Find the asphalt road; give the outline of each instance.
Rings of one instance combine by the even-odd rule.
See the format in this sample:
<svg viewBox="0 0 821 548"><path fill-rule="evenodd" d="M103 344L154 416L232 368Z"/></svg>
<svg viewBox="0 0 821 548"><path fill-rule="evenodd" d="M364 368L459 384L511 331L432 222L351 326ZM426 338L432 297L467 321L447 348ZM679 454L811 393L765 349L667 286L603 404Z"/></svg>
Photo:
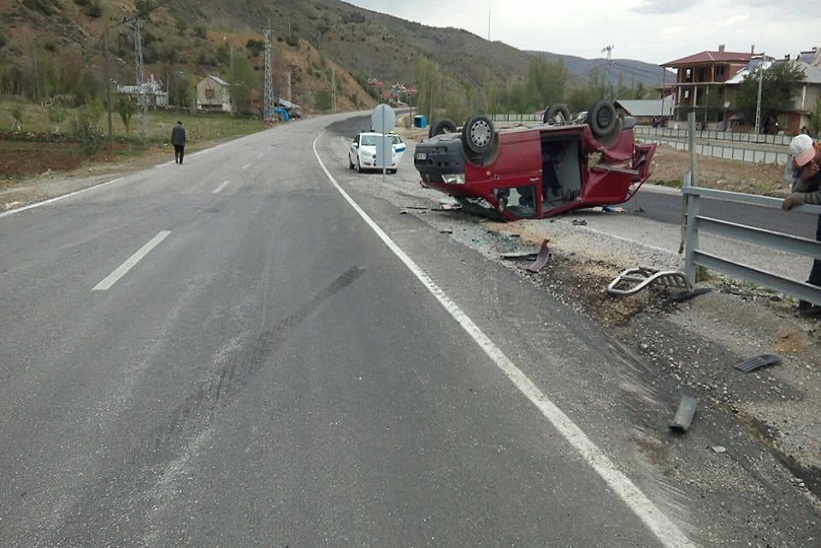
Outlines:
<svg viewBox="0 0 821 548"><path fill-rule="evenodd" d="M741 224L749 225L773 231L814 239L816 226L814 222L808 222L807 215L798 215L794 213L744 204L730 204L708 199L703 199L700 209L702 215ZM626 209L633 210L638 206L642 209L642 216L648 219L668 224L679 225L681 221L682 201L680 193L653 192L651 187L647 187L636 195L633 205L628 204Z"/></svg>
<svg viewBox="0 0 821 548"><path fill-rule="evenodd" d="M624 389L653 377L648 365L537 288L368 192L382 178L349 172L340 135L350 127L342 115L288 124L188 157L182 167L171 163L42 206L0 217L0 486L0 545L223 545L227 546L450 545L678 546L696 542L716 503L673 484L635 448L635 408L654 401L656 415L667 403L653 400L653 390ZM715 535L743 528L744 515L709 525Z"/></svg>
<svg viewBox="0 0 821 548"><path fill-rule="evenodd" d="M547 538L564 545L659 544L658 531L668 526L649 506L640 517L588 462L600 453L581 455L530 400L539 390L524 396L477 341L477 331L466 330L348 203L323 170L311 147L324 121L307 119L186 157L185 165L164 165L57 202L0 218L1 263L0 426L0 545L90 545L416 545L543 544ZM545 309L555 306L532 289L510 286L485 266L480 268L492 293ZM467 282L463 267L481 259L465 250L449 249L448 263L438 267L444 287ZM404 236L396 247L418 254L430 236L409 218L390 230ZM489 331L497 314L492 298L469 312ZM634 487L625 476L606 477L634 498ZM362 205L380 218L379 203ZM562 361L563 350L556 346L550 360Z"/></svg>

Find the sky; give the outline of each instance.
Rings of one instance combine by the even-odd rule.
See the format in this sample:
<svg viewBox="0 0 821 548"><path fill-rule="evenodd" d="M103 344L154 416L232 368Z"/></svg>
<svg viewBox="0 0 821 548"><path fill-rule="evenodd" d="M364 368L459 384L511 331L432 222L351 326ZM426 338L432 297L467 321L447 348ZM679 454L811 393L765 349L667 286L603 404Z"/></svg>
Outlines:
<svg viewBox="0 0 821 548"><path fill-rule="evenodd" d="M660 65L703 51L717 51L720 44L725 44L725 51L748 52L752 50L778 58L821 47L821 0L486 0L343 0L350 4L430 26L461 28L486 39L503 42L521 50L536 50L591 59L608 56L604 50L610 46L612 59L630 59Z"/></svg>

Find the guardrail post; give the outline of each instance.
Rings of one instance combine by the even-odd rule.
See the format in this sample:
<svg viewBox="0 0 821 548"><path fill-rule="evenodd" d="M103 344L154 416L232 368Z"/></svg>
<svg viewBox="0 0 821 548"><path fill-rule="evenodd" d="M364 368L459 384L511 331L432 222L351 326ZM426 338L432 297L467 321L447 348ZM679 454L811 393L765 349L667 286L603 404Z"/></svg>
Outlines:
<svg viewBox="0 0 821 548"><path fill-rule="evenodd" d="M686 210L685 254L685 276L691 285L695 285L696 281L696 265L694 261L695 250L699 248L697 218L699 214L700 206L700 198L698 194L687 194L687 188L692 186L692 173L688 172L685 176L683 182L683 194L684 206Z"/></svg>

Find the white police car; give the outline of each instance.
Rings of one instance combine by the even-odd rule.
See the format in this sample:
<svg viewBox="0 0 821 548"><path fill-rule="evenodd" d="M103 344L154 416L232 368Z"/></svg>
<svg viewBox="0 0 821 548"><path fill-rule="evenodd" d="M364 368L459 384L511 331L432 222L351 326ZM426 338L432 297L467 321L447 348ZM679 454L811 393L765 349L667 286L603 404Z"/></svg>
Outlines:
<svg viewBox="0 0 821 548"><path fill-rule="evenodd" d="M377 144L382 137L382 134L371 132L360 132L353 140L348 152L349 168L355 169L359 172L367 170L382 170L382 166L377 166L376 162ZM403 140L396 133L391 133L385 136L391 141L391 156L389 164L385 166L388 173L396 173L400 161L407 147Z"/></svg>

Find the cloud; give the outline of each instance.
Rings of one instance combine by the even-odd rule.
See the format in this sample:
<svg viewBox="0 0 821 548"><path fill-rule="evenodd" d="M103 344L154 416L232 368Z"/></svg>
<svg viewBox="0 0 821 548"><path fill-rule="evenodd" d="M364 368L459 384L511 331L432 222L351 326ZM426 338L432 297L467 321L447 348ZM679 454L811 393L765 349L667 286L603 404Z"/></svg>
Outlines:
<svg viewBox="0 0 821 548"><path fill-rule="evenodd" d="M686 2L679 0L643 0L643 5L634 8L631 10L641 14L657 14L668 15L683 12L689 9L702 0L693 0Z"/></svg>

